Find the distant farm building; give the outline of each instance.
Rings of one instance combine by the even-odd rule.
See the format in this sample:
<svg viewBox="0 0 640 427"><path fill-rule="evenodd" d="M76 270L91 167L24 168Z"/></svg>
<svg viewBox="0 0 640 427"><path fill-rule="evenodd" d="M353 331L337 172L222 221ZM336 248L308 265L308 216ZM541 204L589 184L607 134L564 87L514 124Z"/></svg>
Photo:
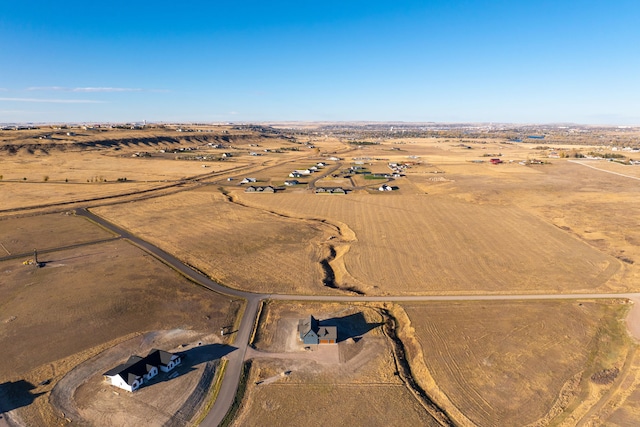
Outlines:
<svg viewBox="0 0 640 427"><path fill-rule="evenodd" d="M256 178L252 178L246 177L239 183L242 184L253 183L257 181Z"/></svg>
<svg viewBox="0 0 640 427"><path fill-rule="evenodd" d="M495 165L496 164L500 164L504 162L501 159L497 158L491 158L490 161L491 163Z"/></svg>
<svg viewBox="0 0 640 427"><path fill-rule="evenodd" d="M300 319L298 325L298 331L300 340L305 344L309 345L316 344L335 344L337 341L337 326L320 326L319 322L312 314L308 318Z"/></svg>
<svg viewBox="0 0 640 427"><path fill-rule="evenodd" d="M303 176L307 176L311 174L313 172L309 169L304 169L306 170L296 170L292 171L289 175L289 177L296 178L302 177Z"/></svg>
<svg viewBox="0 0 640 427"><path fill-rule="evenodd" d="M346 194L347 192L348 191L340 187L318 187L314 190L316 194Z"/></svg>
<svg viewBox="0 0 640 427"><path fill-rule="evenodd" d="M283 183L287 186L294 186L299 184L299 181L297 180L288 180Z"/></svg>
<svg viewBox="0 0 640 427"><path fill-rule="evenodd" d="M246 194L247 193L275 193L276 189L272 186L250 186L245 189Z"/></svg>
<svg viewBox="0 0 640 427"><path fill-rule="evenodd" d="M135 355L130 357L127 362L108 371L103 374L106 381L115 386L131 392L136 390L156 376L160 371L168 373L181 363L181 356L174 354L162 350L154 349L144 358Z"/></svg>
<svg viewBox="0 0 640 427"><path fill-rule="evenodd" d="M383 184L377 189L380 191L393 191L393 187L387 184Z"/></svg>

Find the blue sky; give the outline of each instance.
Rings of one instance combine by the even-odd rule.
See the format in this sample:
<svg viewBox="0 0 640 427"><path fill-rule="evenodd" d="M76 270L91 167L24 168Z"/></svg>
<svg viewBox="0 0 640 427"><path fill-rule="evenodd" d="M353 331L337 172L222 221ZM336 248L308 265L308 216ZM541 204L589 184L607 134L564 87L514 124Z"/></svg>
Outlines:
<svg viewBox="0 0 640 427"><path fill-rule="evenodd" d="M640 1L520 1L516 0L472 1L352 1L294 2L214 1L150 2L112 0L108 2L7 0L0 10L0 122L159 121L380 121L497 122L537 123L570 122L593 124L640 124Z"/></svg>

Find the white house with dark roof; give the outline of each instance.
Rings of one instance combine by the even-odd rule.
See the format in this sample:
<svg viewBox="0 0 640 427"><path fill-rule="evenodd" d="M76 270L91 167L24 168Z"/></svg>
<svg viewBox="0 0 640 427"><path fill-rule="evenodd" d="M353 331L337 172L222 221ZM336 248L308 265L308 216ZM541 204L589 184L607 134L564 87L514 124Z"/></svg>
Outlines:
<svg viewBox="0 0 640 427"><path fill-rule="evenodd" d="M123 389L132 392L141 387L142 385L158 375L159 370L166 373L172 370L181 363L181 356L157 349L152 349L150 353L144 358L135 355L130 357L127 362L116 367L104 373L104 379L112 385Z"/></svg>

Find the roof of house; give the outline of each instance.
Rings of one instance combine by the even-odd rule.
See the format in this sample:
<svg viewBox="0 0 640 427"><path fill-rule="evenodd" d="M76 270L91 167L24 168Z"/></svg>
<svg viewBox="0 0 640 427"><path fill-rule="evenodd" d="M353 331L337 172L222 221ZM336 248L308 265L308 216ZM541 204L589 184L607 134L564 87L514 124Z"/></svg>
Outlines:
<svg viewBox="0 0 640 427"><path fill-rule="evenodd" d="M152 349L145 359L150 363L157 365L168 365L176 355L172 354L172 353L157 349Z"/></svg>
<svg viewBox="0 0 640 427"><path fill-rule="evenodd" d="M147 360L138 356L131 356L127 362L104 373L105 376L113 376L120 375L130 386L134 383L136 379L149 373L155 366Z"/></svg>
<svg viewBox="0 0 640 427"><path fill-rule="evenodd" d="M313 315L308 316L310 317L304 319L300 319L298 325L298 330L302 339L305 336L311 331L316 331L318 327L318 320L313 317Z"/></svg>
<svg viewBox="0 0 640 427"><path fill-rule="evenodd" d="M298 331L302 340L309 332L313 331L317 335L320 340L332 340L337 341L337 326L320 326L318 321L312 314L308 318L300 319L298 325Z"/></svg>
<svg viewBox="0 0 640 427"><path fill-rule="evenodd" d="M337 327L335 326L322 326L318 328L317 333L319 339L322 340L332 340L336 341L337 339Z"/></svg>

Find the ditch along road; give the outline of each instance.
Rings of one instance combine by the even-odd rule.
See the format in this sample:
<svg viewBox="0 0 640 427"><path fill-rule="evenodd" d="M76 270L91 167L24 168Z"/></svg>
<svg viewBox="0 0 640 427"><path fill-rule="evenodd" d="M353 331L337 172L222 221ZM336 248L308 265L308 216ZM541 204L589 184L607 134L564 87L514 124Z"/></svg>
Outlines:
<svg viewBox="0 0 640 427"><path fill-rule="evenodd" d="M247 301L233 344L236 349L227 355L227 365L217 398L209 412L200 425L206 427L217 427L224 418L232 405L238 388L249 340L253 331L261 301L270 299L275 300L340 302L410 302L433 301L478 301L517 300L560 300L605 299L619 298L632 300L634 305L626 321L631 333L635 338L640 340L640 293L614 293L562 294L486 295L435 295L413 296L353 296L262 294L248 292L226 287L212 280L204 274L154 245L134 235L86 209L76 209L76 215L84 217L90 220L124 239L128 240L180 273L190 280L211 290L229 296L243 299Z"/></svg>

